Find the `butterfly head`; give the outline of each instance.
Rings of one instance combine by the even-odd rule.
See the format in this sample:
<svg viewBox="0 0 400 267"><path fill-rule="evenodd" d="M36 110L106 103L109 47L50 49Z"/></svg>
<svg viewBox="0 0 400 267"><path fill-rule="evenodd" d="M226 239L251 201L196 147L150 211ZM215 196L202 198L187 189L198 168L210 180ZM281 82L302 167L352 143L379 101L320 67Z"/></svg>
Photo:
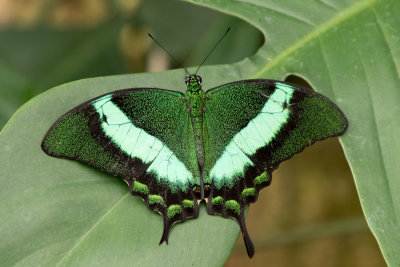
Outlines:
<svg viewBox="0 0 400 267"><path fill-rule="evenodd" d="M201 86L202 78L198 75L194 74L190 74L192 75L186 77L185 80L185 82L187 86L187 90L190 92L198 92L201 90Z"/></svg>

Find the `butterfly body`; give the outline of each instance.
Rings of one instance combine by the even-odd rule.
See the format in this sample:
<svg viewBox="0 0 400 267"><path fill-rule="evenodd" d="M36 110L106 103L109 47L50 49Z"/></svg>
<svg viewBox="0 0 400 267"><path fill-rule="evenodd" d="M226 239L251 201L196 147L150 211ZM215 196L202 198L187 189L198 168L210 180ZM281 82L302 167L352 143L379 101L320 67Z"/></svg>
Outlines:
<svg viewBox="0 0 400 267"><path fill-rule="evenodd" d="M51 156L78 160L122 178L128 183L131 194L142 198L149 209L157 211L164 217L164 229L160 243L168 240L168 233L175 223L199 216L199 203L205 200L207 212L235 219L240 224L249 257L253 256L254 249L246 228L244 218L244 207L256 201L259 191L271 183L272 173L281 162L291 157L316 141L342 134L347 128L347 119L337 106L325 97L310 90L279 81L261 79L239 81L226 84L204 91L201 86L201 76L191 75L185 79L187 90L185 94L179 92L154 88L135 88L116 91L90 100L76 107L61 117L49 130L42 142L42 149Z"/></svg>
<svg viewBox="0 0 400 267"><path fill-rule="evenodd" d="M200 76L195 75L191 75L186 80L187 90L185 94L185 101L187 106L187 110L191 120L193 131L194 142L197 161L199 166L200 178L200 186L201 200L204 196L204 191L203 170L205 158L204 148L203 131L204 126L203 123L203 118L205 106L204 92L201 87L201 80Z"/></svg>

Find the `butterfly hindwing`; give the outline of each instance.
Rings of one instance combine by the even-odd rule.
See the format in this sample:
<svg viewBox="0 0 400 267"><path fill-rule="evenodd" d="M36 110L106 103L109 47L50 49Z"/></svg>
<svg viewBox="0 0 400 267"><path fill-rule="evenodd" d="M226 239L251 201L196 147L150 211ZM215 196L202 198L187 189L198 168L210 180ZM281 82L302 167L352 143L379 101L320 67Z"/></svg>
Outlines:
<svg viewBox="0 0 400 267"><path fill-rule="evenodd" d="M43 151L52 156L78 160L113 175L121 177L127 182L131 193L141 197L149 208L162 214L164 218L164 231L161 241L167 241L169 230L175 222L183 221L187 218L198 216L198 206L196 197L192 192L192 187L200 184L198 166L195 153L191 122L181 93L162 89L136 88L116 91L85 102L64 115L53 125L46 135L42 143Z"/></svg>
<svg viewBox="0 0 400 267"><path fill-rule="evenodd" d="M253 249L244 224L243 211L244 206L256 201L259 191L270 184L273 170L283 161L291 157L316 141L342 134L347 127L347 120L338 107L325 97L311 90L294 86L284 82L269 80L247 80L227 84L211 89L206 93L205 114L205 131L207 135L204 146L208 156L204 168L204 179L210 186L207 204L207 210L209 214L219 214L225 217L234 217L239 223L244 234L247 250Z"/></svg>

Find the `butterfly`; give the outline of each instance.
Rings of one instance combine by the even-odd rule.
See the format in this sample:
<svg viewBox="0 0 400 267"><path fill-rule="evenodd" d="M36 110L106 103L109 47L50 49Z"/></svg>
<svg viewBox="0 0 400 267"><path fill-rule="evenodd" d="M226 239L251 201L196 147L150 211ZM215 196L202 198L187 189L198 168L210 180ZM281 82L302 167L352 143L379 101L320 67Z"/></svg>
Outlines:
<svg viewBox="0 0 400 267"><path fill-rule="evenodd" d="M343 134L347 128L348 122L343 112L330 100L319 93L282 81L259 79L237 81L221 85L206 91L202 89L202 77L196 74L187 74L185 81L187 88L186 93L156 88L135 88L119 90L96 97L74 108L59 118L48 131L41 144L42 150L50 156L78 160L112 175L120 177L128 184L130 193L143 199L149 209L159 212L163 217L163 232L160 243L168 242L169 231L175 223L198 217L200 202L205 202L207 213L235 219L240 226L249 257L254 256L254 247L245 226L244 210L247 205L256 201L260 190L271 183L272 173L280 164L316 141Z"/></svg>

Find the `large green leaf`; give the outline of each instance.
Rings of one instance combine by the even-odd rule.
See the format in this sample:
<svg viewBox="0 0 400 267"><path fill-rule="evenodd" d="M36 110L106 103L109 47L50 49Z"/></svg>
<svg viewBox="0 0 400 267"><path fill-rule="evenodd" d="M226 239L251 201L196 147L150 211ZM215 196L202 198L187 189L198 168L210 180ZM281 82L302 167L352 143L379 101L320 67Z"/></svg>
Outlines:
<svg viewBox="0 0 400 267"><path fill-rule="evenodd" d="M400 141L396 134L400 129L400 120L397 115L400 96L400 20L397 13L400 9L400 2L395 0L310 1L298 1L294 0L282 1L239 1L226 6L225 1L194 1L242 17L262 30L266 37L266 42L256 55L249 59L251 65L245 60L232 67L242 77L266 77L282 79L291 74L297 74L306 78L315 89L334 100L348 117L350 126L345 136L340 138L353 173L361 202L368 224L377 239L387 263L394 266L400 265L400 255L398 251L400 244L400 183L399 177Z"/></svg>
<svg viewBox="0 0 400 267"><path fill-rule="evenodd" d="M199 218L178 225L172 229L169 246L157 246L162 228L162 218L145 208L141 201L127 195L127 187L120 181L76 162L49 158L40 151L40 141L47 130L58 117L76 105L92 97L121 88L147 86L183 90L183 71L170 71L162 73L107 77L79 81L63 85L37 97L22 107L5 126L0 137L1 186L0 193L0 213L3 219L0 223L0 263L5 266L17 264L24 265L126 265L130 264L145 265L222 265L229 254L238 232L238 227L233 221L205 215L203 208ZM332 99L343 109L350 122L349 130L341 140L353 171L360 197L369 225L377 238L387 262L391 265L400 265L400 257L397 252L400 241L400 234L398 221L400 182L396 180L400 142L395 134L400 128L400 120L396 120L397 102L399 98L400 21L394 12L400 9L400 2L393 0L303 1L292 0L282 1L248 1L209 0L195 2L240 17L258 27L265 34L265 43L257 54L236 64L201 68L204 88L239 79L256 78L284 79L290 74L297 74L306 78L316 89Z"/></svg>

